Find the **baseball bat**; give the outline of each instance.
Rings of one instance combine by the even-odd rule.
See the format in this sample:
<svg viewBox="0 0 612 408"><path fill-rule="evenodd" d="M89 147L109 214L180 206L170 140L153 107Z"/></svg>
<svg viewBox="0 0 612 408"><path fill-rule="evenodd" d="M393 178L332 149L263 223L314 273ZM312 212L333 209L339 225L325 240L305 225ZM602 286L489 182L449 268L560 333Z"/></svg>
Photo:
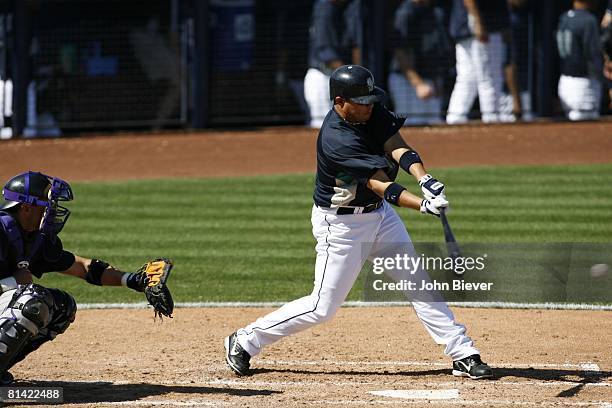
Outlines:
<svg viewBox="0 0 612 408"><path fill-rule="evenodd" d="M444 231L445 239L449 256L455 262L456 259L462 257L460 249L458 244L453 233L447 217L445 208L440 208L440 217ZM458 272L455 268L453 272L457 275L461 275L465 272Z"/></svg>

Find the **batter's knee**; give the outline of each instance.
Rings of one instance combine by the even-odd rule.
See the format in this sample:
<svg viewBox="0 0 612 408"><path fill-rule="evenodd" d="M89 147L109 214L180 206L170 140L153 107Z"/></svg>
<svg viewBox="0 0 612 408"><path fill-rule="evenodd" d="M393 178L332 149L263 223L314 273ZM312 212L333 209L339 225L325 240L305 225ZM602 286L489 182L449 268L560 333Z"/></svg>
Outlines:
<svg viewBox="0 0 612 408"><path fill-rule="evenodd" d="M318 304L313 313L318 323L322 323L326 322L330 320L334 317L338 310L341 305L323 304L325 305Z"/></svg>

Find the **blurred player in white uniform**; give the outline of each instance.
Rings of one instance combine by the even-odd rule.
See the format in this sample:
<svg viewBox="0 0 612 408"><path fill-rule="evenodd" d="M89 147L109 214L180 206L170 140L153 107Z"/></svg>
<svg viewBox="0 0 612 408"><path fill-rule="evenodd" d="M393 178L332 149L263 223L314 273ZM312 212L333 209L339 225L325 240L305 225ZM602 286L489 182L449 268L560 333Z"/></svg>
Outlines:
<svg viewBox="0 0 612 408"><path fill-rule="evenodd" d="M508 6L506 0L454 0L450 18L450 34L456 41L456 61L457 77L450 101L446 121L450 124L465 123L468 119L468 114L477 95L478 95L482 120L487 123L499 121L499 99L503 84L503 70L504 48L501 31L509 28Z"/></svg>
<svg viewBox="0 0 612 408"><path fill-rule="evenodd" d="M558 86L558 94L567 117L572 121L591 120L599 118L599 114L601 95L603 63L599 34L599 25L595 16L590 11L595 4L594 0L573 0L573 9L565 13L560 17L556 36L558 52L561 59L561 75Z"/></svg>

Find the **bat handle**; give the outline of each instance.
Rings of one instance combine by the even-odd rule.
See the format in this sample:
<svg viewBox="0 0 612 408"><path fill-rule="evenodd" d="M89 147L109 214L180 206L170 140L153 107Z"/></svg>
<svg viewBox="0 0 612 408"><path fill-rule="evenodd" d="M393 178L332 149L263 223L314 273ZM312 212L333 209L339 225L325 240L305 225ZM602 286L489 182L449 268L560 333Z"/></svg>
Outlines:
<svg viewBox="0 0 612 408"><path fill-rule="evenodd" d="M440 211L440 215L442 218L446 218L446 212L447 208L446 207L442 207L438 210Z"/></svg>

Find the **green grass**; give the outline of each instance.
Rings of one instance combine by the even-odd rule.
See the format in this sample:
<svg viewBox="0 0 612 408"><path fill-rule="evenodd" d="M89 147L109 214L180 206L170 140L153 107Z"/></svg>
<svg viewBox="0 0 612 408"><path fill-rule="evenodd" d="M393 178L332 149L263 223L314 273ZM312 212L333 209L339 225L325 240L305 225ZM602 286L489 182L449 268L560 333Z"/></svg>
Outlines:
<svg viewBox="0 0 612 408"><path fill-rule="evenodd" d="M173 179L119 182L73 183L75 199L69 206L73 213L61 236L65 247L77 254L104 259L125 270L136 270L146 259L158 256L172 257L176 265L170 285L177 301L264 301L289 300L309 293L312 284L315 253L310 221L314 175L287 175L281 176L198 179ZM612 242L612 165L584 166L510 167L488 167L435 170L434 175L445 182L452 209L449 217L459 242L501 243L526 242ZM44 285L63 288L74 294L79 302L136 302L144 300L141 295L121 288L99 288L60 274L50 274L41 280ZM400 208L400 213L414 242L441 242L443 238L441 226L437 218ZM418 185L404 175L399 181L418 193Z"/></svg>

